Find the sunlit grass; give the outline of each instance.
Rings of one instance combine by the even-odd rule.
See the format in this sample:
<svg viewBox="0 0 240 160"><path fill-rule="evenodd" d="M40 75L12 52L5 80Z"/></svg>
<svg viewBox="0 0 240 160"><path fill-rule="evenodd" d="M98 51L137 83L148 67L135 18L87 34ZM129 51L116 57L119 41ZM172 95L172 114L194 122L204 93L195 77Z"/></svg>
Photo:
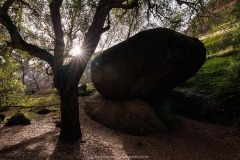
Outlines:
<svg viewBox="0 0 240 160"><path fill-rule="evenodd" d="M239 91L240 87L239 83L229 71L232 66L233 63L234 65L237 61L236 55L232 55L230 56L214 58L207 60L205 64L203 66L194 77L190 78L187 82L182 85L182 87L191 89L195 92L203 94L207 96L210 96L216 99L219 99L224 96L233 94L234 93Z"/></svg>
<svg viewBox="0 0 240 160"><path fill-rule="evenodd" d="M13 106L14 107L9 107L7 111L1 112L1 113L5 115L7 120L9 118L17 112L21 112L25 114L26 116L27 117L31 119L34 118L40 118L54 116L59 116L60 114L60 100L56 90L54 89L48 89L34 94L32 95L26 95L26 97L24 101ZM44 115L40 115L36 112L42 108L46 108L51 110L53 112L49 112L51 113Z"/></svg>
<svg viewBox="0 0 240 160"><path fill-rule="evenodd" d="M231 29L230 29L220 33L216 35L211 35L204 39L202 39L202 41L206 47L208 56L218 55L222 55L227 54L231 52L239 51L240 49L240 33L239 31L240 27L236 27Z"/></svg>

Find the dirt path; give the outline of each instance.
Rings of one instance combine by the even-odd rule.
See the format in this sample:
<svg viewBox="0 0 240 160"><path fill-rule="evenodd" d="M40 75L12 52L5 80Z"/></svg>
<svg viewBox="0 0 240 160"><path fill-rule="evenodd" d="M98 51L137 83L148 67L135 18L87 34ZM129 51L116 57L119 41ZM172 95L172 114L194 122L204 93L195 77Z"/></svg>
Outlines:
<svg viewBox="0 0 240 160"><path fill-rule="evenodd" d="M55 160L82 159L86 160L95 159L138 159L161 160L234 160L240 160L240 138L235 129L194 121L186 118L181 118L184 127L183 130L175 133L167 134L161 134L145 137L139 137L123 134L105 127L95 122L85 115L81 107L80 113L81 117L82 130L84 135L83 138L87 143L81 143L77 142L69 144L65 143L58 143L59 129L55 128L54 122L57 118L49 118L33 120L31 125L27 126L7 127L3 127L3 124L0 124L0 160L7 160L11 159L22 160L26 160L57 159ZM85 100L82 98L81 103Z"/></svg>

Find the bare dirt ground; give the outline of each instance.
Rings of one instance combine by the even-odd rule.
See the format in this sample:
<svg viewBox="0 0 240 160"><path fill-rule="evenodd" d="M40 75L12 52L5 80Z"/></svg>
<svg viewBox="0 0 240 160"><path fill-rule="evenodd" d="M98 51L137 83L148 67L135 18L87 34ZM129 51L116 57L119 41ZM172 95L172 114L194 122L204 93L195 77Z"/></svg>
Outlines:
<svg viewBox="0 0 240 160"><path fill-rule="evenodd" d="M240 136L235 129L221 126L204 123L184 118L181 118L184 126L182 130L174 133L151 135L153 136L140 137L127 135L107 128L90 119L84 112L80 105L81 123L83 135L83 139L86 143L77 142L71 143L58 143L59 129L55 127L54 121L56 121L55 117L50 118L38 119L32 120L32 124L27 126L5 127L0 123L0 160L7 160L11 159L22 160L40 160L45 159L66 160L71 159L76 160L81 159L85 160L96 159L138 159L161 160L240 160ZM81 104L86 98L81 98L80 100Z"/></svg>

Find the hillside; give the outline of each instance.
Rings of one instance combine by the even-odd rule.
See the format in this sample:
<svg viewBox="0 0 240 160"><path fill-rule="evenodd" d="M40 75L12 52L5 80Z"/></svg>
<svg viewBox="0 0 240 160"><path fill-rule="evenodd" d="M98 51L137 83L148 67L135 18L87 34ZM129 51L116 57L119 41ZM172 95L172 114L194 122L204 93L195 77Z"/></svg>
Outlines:
<svg viewBox="0 0 240 160"><path fill-rule="evenodd" d="M191 33L198 36L204 44L207 50L207 59L205 63L198 73L179 88L203 97L208 102L198 106L198 109L191 107L187 107L188 111L183 111L184 114L193 118L210 122L236 126L240 129L240 91L240 54L239 56L240 50L240 21L239 16L240 10L239 6L240 2L239 0L230 0L226 1L220 0L215 0L210 3L216 5L209 5L208 9L216 15L210 19L216 19L210 23L204 24L204 31L200 26Z"/></svg>

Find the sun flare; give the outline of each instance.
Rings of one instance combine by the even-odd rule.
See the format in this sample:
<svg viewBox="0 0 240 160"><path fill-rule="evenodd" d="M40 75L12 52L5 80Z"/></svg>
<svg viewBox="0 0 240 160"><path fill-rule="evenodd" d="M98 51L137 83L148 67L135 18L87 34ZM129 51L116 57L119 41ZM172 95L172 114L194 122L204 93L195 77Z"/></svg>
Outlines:
<svg viewBox="0 0 240 160"><path fill-rule="evenodd" d="M77 56L82 54L82 51L80 46L78 45L74 46L70 51L69 54L73 56Z"/></svg>

